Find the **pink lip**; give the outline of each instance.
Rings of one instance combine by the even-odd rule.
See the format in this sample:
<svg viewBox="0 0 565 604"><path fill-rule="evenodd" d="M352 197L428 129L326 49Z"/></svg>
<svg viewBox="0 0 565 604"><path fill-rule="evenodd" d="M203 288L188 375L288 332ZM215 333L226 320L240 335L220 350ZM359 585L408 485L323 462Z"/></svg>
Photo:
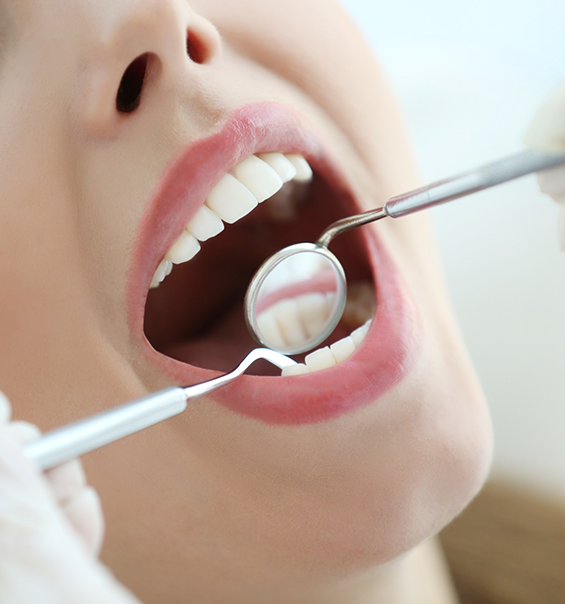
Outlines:
<svg viewBox="0 0 565 604"><path fill-rule="evenodd" d="M144 305L150 282L158 264L190 219L204 202L210 189L235 165L253 153L276 151L301 153L334 187L346 189L344 180L308 124L295 112L275 103L263 103L243 107L232 114L220 132L189 146L166 170L145 210L134 250L128 290L131 334L140 344L149 361L182 386L210 379L218 373L179 362L154 350L145 337L143 330ZM273 424L299 424L325 421L373 402L401 381L413 366L421 347L420 323L394 263L378 238L375 228L365 227L362 233L375 280L377 295L377 313L361 348L346 361L332 368L308 375L288 378L245 376L215 393L212 399L234 411Z"/></svg>

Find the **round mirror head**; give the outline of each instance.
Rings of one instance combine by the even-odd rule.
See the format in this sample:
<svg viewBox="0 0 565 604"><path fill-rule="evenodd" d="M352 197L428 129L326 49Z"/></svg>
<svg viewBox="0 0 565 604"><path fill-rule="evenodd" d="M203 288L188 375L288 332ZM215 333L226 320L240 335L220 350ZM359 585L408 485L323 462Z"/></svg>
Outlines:
<svg viewBox="0 0 565 604"><path fill-rule="evenodd" d="M302 243L285 248L268 259L259 269L250 283L245 300L245 315L248 328L255 339L264 346L286 354L297 354L311 350L324 341L336 327L343 313L346 300L346 283L343 268L335 256L324 247L310 243Z"/></svg>

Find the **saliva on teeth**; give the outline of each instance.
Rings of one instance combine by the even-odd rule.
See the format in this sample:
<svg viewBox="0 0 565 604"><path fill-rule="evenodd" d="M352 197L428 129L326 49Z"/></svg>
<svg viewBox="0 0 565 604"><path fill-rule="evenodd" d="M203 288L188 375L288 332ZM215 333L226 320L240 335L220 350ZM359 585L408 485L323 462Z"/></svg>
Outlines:
<svg viewBox="0 0 565 604"><path fill-rule="evenodd" d="M306 182L312 178L312 170L304 157L296 154L285 154L276 152L252 155L238 164L218 182L210 192L205 203L186 226L183 232L167 253L155 272L150 287L155 289L170 273L174 265L190 261L201 249L201 243L221 233L225 227L225 223L232 224L247 215L259 204L269 199L279 191L287 181Z"/></svg>

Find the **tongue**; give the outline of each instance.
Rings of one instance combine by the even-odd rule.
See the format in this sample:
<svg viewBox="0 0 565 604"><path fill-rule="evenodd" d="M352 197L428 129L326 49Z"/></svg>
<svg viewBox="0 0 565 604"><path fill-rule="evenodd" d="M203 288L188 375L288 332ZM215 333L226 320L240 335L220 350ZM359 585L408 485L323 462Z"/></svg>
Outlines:
<svg viewBox="0 0 565 604"><path fill-rule="evenodd" d="M162 350L164 354L185 363L204 368L226 372L232 370L244 357L249 351L257 346L247 331L243 318L243 308L238 305L224 315L221 319L205 336L174 344ZM271 364L265 362L266 367L273 368ZM275 369L275 374L279 371Z"/></svg>

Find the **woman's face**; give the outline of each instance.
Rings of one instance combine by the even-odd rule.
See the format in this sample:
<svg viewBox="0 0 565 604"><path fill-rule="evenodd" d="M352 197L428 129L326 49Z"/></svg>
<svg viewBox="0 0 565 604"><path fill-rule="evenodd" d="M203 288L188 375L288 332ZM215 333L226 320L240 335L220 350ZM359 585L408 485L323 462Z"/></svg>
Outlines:
<svg viewBox="0 0 565 604"><path fill-rule="evenodd" d="M4 285L1 291L0 385L14 402L17 414L46 430L175 383L189 386L235 366L253 344L243 328L241 299L250 276L264 258L289 243L314 240L332 220L373 207L418 184L395 103L371 53L337 3L329 0L3 0L0 93L0 272ZM485 477L490 455L490 428L483 398L457 334L439 275L425 218L382 221L336 240L334 247L358 295L335 339L343 338L373 314L369 292L375 283L377 309L369 332L348 360L311 374L292 377L250 376L195 402L180 416L85 457L90 479L99 488L107 518L106 563L146 601L251 601L255 589L282 600L291 583L308 588L391 560L439 530L471 499ZM302 155L314 169L311 180L294 181L232 225L226 222L232 211L239 215L255 205L241 183L260 188L276 174L255 161L246 177L233 168L251 156L266 153ZM226 221L224 231L201 243L199 254L176 267L157 288L149 288L164 257L197 215ZM217 218L201 215L205 200ZM196 239L184 236L184 255Z"/></svg>

